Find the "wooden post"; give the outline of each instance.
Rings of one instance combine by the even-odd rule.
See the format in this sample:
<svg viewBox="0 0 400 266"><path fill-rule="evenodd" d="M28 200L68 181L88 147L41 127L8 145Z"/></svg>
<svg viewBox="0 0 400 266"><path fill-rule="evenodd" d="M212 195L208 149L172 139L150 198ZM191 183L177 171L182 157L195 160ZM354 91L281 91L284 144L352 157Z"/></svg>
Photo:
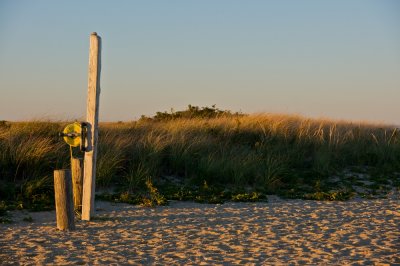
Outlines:
<svg viewBox="0 0 400 266"><path fill-rule="evenodd" d="M87 117L88 127L86 149L84 160L83 200L82 201L82 220L90 220L91 216L93 216L95 212L94 202L95 198L95 187L96 165L98 131L99 95L100 97L100 82L101 60L101 39L94 31L90 37L89 71L88 72L88 87L87 110Z"/></svg>
<svg viewBox="0 0 400 266"><path fill-rule="evenodd" d="M82 203L83 183L83 176L82 159L76 158L71 158L71 166L72 176L73 192L73 196L74 208L77 212L82 210Z"/></svg>
<svg viewBox="0 0 400 266"><path fill-rule="evenodd" d="M54 188L55 196L56 214L57 228L60 230L71 230L75 229L73 204L72 193L71 170L54 170Z"/></svg>

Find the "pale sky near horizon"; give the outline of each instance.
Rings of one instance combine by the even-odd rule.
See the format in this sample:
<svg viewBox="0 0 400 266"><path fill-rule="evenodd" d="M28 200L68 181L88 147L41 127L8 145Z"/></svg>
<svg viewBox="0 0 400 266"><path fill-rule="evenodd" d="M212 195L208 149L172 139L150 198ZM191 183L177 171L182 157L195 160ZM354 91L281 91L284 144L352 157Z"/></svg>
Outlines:
<svg viewBox="0 0 400 266"><path fill-rule="evenodd" d="M400 125L400 0L346 0L328 1L306 0L260 1L219 0L189 1L180 0L162 1L100 1L0 0L0 120L16 121L38 119L84 119L86 107L88 51L90 33L96 31L102 38L102 57L100 121L130 121L143 115L152 115L157 111L182 110L188 105L209 106L216 104L218 108L248 113L269 112L300 114L305 116L390 123Z"/></svg>

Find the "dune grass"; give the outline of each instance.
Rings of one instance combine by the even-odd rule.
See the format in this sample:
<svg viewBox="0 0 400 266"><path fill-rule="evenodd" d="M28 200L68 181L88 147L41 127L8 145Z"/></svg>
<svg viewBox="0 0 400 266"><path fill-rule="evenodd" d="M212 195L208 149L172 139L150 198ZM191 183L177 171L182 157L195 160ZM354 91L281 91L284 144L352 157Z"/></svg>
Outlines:
<svg viewBox="0 0 400 266"><path fill-rule="evenodd" d="M102 196L112 200L141 203L148 205L165 203L165 199L186 199L204 202L217 202L225 200L250 200L265 199L264 194L275 194L291 197L337 200L350 198L354 192L353 185L360 181L360 176L368 180L369 191L382 190L400 186L400 130L391 126L341 121L319 120L290 115L269 114L247 115L218 110L214 107L207 110L189 106L188 112L182 112L178 115L170 115L164 112L153 118L143 117L139 121L100 124L100 132L96 182L99 189L112 187L116 194ZM69 148L57 135L67 123L57 123L36 121L23 123L0 122L0 200L9 203L1 205L23 208L38 209L50 208L53 203L53 170L69 167ZM136 195L142 195L139 200Z"/></svg>

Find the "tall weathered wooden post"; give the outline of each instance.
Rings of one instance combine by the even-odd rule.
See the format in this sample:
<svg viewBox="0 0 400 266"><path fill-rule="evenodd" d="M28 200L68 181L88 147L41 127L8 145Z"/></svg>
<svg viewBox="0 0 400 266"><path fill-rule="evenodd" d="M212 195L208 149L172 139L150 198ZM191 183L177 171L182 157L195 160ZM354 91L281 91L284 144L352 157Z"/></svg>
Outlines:
<svg viewBox="0 0 400 266"><path fill-rule="evenodd" d="M98 131L99 98L100 94L100 83L101 61L101 38L94 31L90 37L89 69L88 72L88 86L87 109L87 120L88 124L86 150L84 158L84 173L83 188L82 211L82 220L90 220L91 216L93 216L95 212L94 199L95 201L95 188L96 166Z"/></svg>

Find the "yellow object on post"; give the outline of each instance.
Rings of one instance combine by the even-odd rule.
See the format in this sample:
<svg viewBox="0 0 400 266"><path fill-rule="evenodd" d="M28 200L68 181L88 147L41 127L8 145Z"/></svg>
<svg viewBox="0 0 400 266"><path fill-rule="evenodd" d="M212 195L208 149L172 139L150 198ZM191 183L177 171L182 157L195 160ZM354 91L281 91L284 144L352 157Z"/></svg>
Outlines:
<svg viewBox="0 0 400 266"><path fill-rule="evenodd" d="M82 128L81 123L77 122L75 122L75 123L67 125L64 129L62 135L65 142L72 147L76 147L80 146L81 142L81 138Z"/></svg>

